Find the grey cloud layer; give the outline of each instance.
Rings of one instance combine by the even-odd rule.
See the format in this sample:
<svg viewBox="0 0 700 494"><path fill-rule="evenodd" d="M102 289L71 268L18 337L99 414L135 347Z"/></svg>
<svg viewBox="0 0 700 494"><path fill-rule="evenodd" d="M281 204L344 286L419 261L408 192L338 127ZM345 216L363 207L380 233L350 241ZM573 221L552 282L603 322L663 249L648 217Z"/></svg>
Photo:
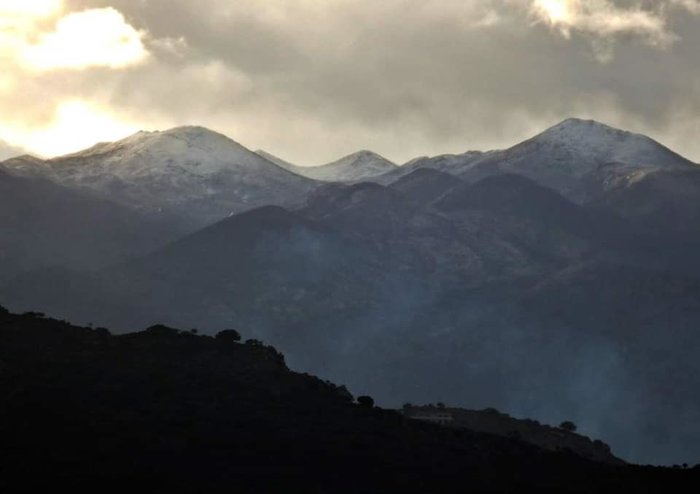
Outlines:
<svg viewBox="0 0 700 494"><path fill-rule="evenodd" d="M95 98L127 114L168 125L199 123L224 131L248 146L263 148L300 163L318 163L361 148L371 148L401 162L417 155L506 146L568 116L594 117L612 124L651 134L698 161L700 156L700 54L700 18L687 14L698 7L696 0L672 0L661 2L602 1L617 15L629 8L648 8L651 14L661 16L663 30L674 42L651 47L648 37L633 30L599 33L573 25L565 33L532 14L531 2L508 0L422 0L337 0L328 2L265 0L77 0L67 2L71 8L113 6L123 13L132 25L147 32L147 45L155 57L147 64L119 71L94 70L35 78L29 86L51 87L45 101L57 100L73 93ZM609 42L603 49L614 50L614 56L602 64L597 49ZM37 104L27 113L47 111Z"/></svg>

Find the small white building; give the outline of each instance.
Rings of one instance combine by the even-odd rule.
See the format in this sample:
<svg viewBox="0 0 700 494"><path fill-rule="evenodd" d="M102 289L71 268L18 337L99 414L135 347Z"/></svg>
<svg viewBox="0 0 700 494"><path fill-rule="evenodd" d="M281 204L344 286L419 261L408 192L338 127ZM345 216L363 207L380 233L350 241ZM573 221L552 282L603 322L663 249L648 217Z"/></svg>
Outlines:
<svg viewBox="0 0 700 494"><path fill-rule="evenodd" d="M418 420L443 425L450 425L454 422L454 418L451 412L448 410L440 408L428 407L410 407L403 410L403 412L406 417L412 420Z"/></svg>

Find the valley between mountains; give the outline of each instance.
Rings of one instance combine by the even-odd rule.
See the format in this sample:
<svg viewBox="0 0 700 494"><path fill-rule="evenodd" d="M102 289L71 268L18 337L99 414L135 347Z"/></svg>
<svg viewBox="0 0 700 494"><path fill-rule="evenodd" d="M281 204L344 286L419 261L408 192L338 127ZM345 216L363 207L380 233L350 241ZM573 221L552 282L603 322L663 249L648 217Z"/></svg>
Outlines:
<svg viewBox="0 0 700 494"><path fill-rule="evenodd" d="M119 142L99 144L79 153L46 160L21 155L0 163L0 304L15 312L35 311L83 325L105 326L122 333L160 323L210 334L230 326L281 349L291 368L346 385L355 394L372 395L382 406L398 408L404 403L443 402L468 409L496 408L519 418L532 417L549 424L573 419L584 434L608 442L617 456L631 462L664 464L700 462L700 239L700 167L651 139L591 121L569 119L510 149L421 158L399 165L366 150L319 167L300 167L263 151L253 152L228 137L201 127L182 127L160 132L141 132Z"/></svg>

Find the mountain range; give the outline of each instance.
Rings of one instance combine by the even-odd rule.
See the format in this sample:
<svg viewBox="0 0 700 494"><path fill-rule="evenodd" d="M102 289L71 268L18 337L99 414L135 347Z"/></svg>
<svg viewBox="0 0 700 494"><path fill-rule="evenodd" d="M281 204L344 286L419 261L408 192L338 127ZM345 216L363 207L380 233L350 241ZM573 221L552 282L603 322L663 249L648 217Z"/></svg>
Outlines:
<svg viewBox="0 0 700 494"><path fill-rule="evenodd" d="M0 301L12 309L40 311L83 324L94 323L124 331L160 323L212 332L221 327L237 327L282 349L292 367L345 383L355 392L371 394L384 404L445 401L456 407L479 408L494 406L518 416L529 416L552 422L573 418L585 432L605 440L626 460L657 463L682 463L700 456L700 400L697 396L700 307L700 236L693 226L700 217L700 167L647 137L618 130L596 122L571 119L507 150L421 158L399 167L367 151L321 167L297 167L262 152L254 153L222 135L195 126L142 134L48 161L25 156L0 163L0 182L15 192L3 205L16 234L1 236L5 275L0 277ZM73 251L109 253L87 264L67 257ZM21 215L39 204L41 211L33 216ZM55 203L37 200L56 195Z"/></svg>
<svg viewBox="0 0 700 494"><path fill-rule="evenodd" d="M293 204L313 188L314 182L287 171L222 135L200 127L181 127L162 132L140 132L123 140L112 143L101 143L81 152L48 160L40 160L26 155L6 161L2 166L4 170L17 176L42 178L64 186L80 190L99 198L112 201L155 217L162 216L170 220L179 220L185 227L196 230L207 224L250 208L273 203L287 205Z"/></svg>

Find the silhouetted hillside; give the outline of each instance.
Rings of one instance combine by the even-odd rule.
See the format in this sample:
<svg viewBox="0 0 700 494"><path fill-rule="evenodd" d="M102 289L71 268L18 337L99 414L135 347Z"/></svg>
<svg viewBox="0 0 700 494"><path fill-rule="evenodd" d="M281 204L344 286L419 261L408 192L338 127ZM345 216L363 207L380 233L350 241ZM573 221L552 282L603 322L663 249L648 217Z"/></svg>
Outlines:
<svg viewBox="0 0 700 494"><path fill-rule="evenodd" d="M464 429L517 439L550 451L569 451L579 456L593 461L615 465L623 465L625 462L614 456L609 446L600 440L593 440L583 435L576 433L576 425L572 422L562 423L561 427L554 427L542 424L538 421L533 419L518 419L492 408L481 410L471 410L448 407L443 404L422 406L415 406L406 403L401 410L404 417L415 420L438 424L442 427Z"/></svg>
<svg viewBox="0 0 700 494"><path fill-rule="evenodd" d="M669 492L686 482L699 482L699 472L635 467L619 467L586 461L572 454L548 452L513 439L466 431L450 430L405 420L399 413L372 408L368 399L356 405L346 390L313 377L290 372L279 352L256 341L238 343L236 333L229 331L214 339L157 325L141 333L113 336L105 329L91 330L30 314L12 315L0 308L0 433L3 439L0 462L0 488L5 492L29 492L41 488L63 488L75 493L119 491L125 489L155 492L303 492L322 493L530 492Z"/></svg>

